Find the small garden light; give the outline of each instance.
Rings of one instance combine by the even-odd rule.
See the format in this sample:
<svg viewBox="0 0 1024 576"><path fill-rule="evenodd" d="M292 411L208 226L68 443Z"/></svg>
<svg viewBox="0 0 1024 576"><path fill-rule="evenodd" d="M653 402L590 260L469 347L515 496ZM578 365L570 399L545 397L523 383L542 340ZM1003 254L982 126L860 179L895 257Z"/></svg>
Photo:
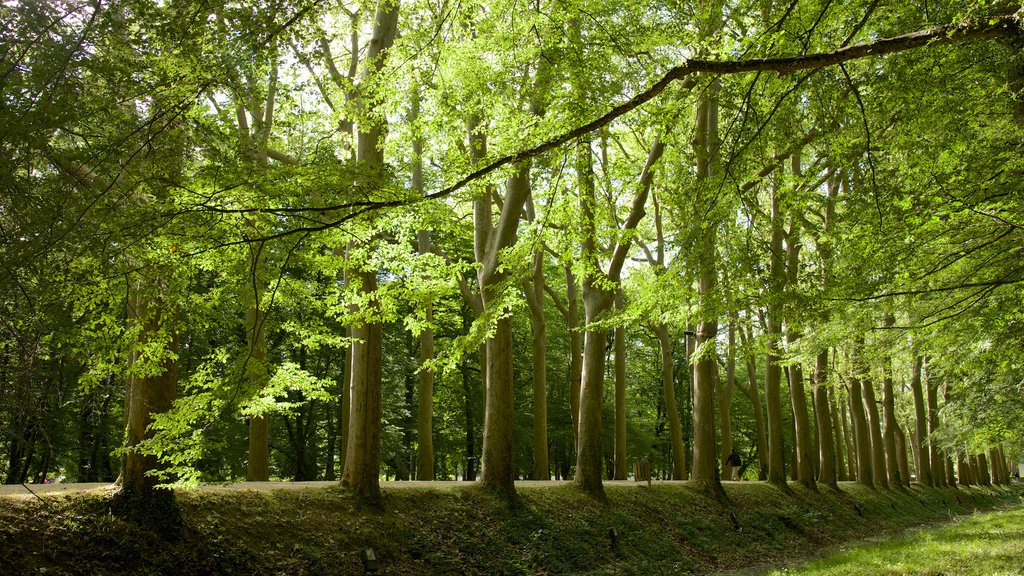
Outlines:
<svg viewBox="0 0 1024 576"><path fill-rule="evenodd" d="M364 573L364 575L374 575L378 574L378 562L374 550L371 548L362 549L361 557Z"/></svg>

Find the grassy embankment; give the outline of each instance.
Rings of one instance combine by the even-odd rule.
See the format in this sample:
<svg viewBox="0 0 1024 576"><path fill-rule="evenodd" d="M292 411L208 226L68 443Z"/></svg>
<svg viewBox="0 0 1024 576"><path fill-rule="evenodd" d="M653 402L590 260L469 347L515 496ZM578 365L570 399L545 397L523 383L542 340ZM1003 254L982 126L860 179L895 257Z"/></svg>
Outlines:
<svg viewBox="0 0 1024 576"><path fill-rule="evenodd" d="M1024 574L1024 507L1013 510L959 517L948 525L911 531L881 543L860 545L799 567L772 572L773 575L788 575L846 576L852 574L867 576L938 574L965 576L992 576Z"/></svg>
<svg viewBox="0 0 1024 576"><path fill-rule="evenodd" d="M839 494L823 488L818 494L795 486L792 496L760 482L727 485L732 505L724 505L685 485L609 486L607 502L596 501L570 486L521 490L516 506L473 487L440 490L414 489L387 491L381 508L365 508L339 488L298 491L183 491L178 498L185 528L179 538L168 540L150 528L121 520L110 512L109 498L103 494L54 495L36 499L0 497L0 574L360 574L359 552L371 546L380 558L381 574L680 574L728 571L810 557L843 542L884 534L974 511L1021 503L1023 491L1005 488L874 490L846 483ZM618 545L610 546L608 528L618 530Z"/></svg>

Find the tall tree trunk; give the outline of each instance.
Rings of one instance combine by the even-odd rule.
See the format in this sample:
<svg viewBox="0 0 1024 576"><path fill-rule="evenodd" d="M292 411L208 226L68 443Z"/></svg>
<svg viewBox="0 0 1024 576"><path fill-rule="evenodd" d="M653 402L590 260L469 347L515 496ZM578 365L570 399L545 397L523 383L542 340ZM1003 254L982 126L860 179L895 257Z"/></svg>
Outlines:
<svg viewBox="0 0 1024 576"><path fill-rule="evenodd" d="M576 163L580 189L579 197L583 238L581 256L588 269L588 274L583 278L582 293L587 331L584 342L582 380L581 384L576 477L575 481L586 491L599 498L604 498L602 479L602 422L603 384L605 373L605 348L607 341L607 329L594 327L594 323L612 307L614 293L608 287L618 285L628 251L632 244L629 239L615 245L607 272L603 271L598 260L595 216L596 194L594 188L592 158L589 140L584 136L578 146ZM654 166L664 152L664 144L656 137L650 148L647 160L641 172L637 191L624 225L625 232L633 231L645 214L645 205L651 186Z"/></svg>
<svg viewBox="0 0 1024 576"><path fill-rule="evenodd" d="M911 379L911 388L914 400L915 412L915 445L917 449L916 456L918 482L924 486L934 486L933 477L931 470L931 460L928 448L928 420L926 416L927 409L922 388L923 356L915 356L913 364Z"/></svg>
<svg viewBox="0 0 1024 576"><path fill-rule="evenodd" d="M670 442L672 457L672 467L671 480L687 480L687 472L685 452L682 435L682 430L675 393L674 366L672 356L672 347L667 324L658 324L652 328L659 342L661 357L662 390L665 401L665 410L669 426Z"/></svg>
<svg viewBox="0 0 1024 576"><path fill-rule="evenodd" d="M627 480L626 410L625 401L626 373L626 353L625 328L619 324L614 331L614 371L615 393L615 426L614 459L614 480ZM623 296L620 288L615 295L615 305L620 311L623 307Z"/></svg>
<svg viewBox="0 0 1024 576"><path fill-rule="evenodd" d="M546 322L544 312L544 279L543 275L544 263L543 251L539 249L534 252L532 280L524 283L525 290L530 311L533 336L533 455L534 459L533 480L551 480L549 461L547 426L547 390L546 367L547 343ZM533 220L532 203L528 203L528 213Z"/></svg>
<svg viewBox="0 0 1024 576"><path fill-rule="evenodd" d="M974 484L970 474L970 468L962 453L957 455L957 464L956 462L958 482L961 486L969 486Z"/></svg>
<svg viewBox="0 0 1024 576"><path fill-rule="evenodd" d="M755 435L757 447L758 469L758 479L763 481L768 479L769 461L769 454L764 410L762 406L756 371L756 359L752 356L747 356L746 361L748 384L747 389L741 388L751 403L754 417Z"/></svg>
<svg viewBox="0 0 1024 576"><path fill-rule="evenodd" d="M867 373L863 370L861 380L863 398L869 427L872 470L874 485L882 487L888 487L888 474L886 470L886 460L885 449L882 438L880 416L875 398L873 383Z"/></svg>
<svg viewBox="0 0 1024 576"><path fill-rule="evenodd" d="M769 467L768 482L785 487L786 480L783 429L783 411L781 399L781 334L782 328L778 303L770 302L767 308L766 319L768 343L765 372L765 391L767 408ZM773 184L771 202L770 279L771 291L775 294L781 294L785 283L785 271L783 245L783 233L781 220L780 189L779 184Z"/></svg>
<svg viewBox="0 0 1024 576"><path fill-rule="evenodd" d="M846 463L845 410L841 415L839 409L839 404L836 399L836 389L827 388L829 405L831 416L831 423L834 442L834 449L836 465L836 473L837 481L847 481L850 477ZM828 357L828 350L824 354Z"/></svg>
<svg viewBox="0 0 1024 576"><path fill-rule="evenodd" d="M720 498L726 497L718 475L714 416L715 412L715 364L717 355L715 350L718 328L715 294L718 273L716 245L718 222L703 222L697 253L698 281L698 297L697 356L694 368L694 381L693 415L694 435L692 469L692 479ZM714 176L718 150L718 83L713 81L699 101L695 145L697 160L698 193L710 195L711 180ZM707 34L713 34L717 27L712 27Z"/></svg>
<svg viewBox="0 0 1024 576"><path fill-rule="evenodd" d="M175 397L178 377L178 366L176 358L178 347L178 336L173 330L174 322L173 313L166 310L166 304L155 301L149 291L152 287L143 288L141 278L132 287L128 311L130 320L140 326L138 349L132 353L132 365L142 361L143 350L161 329L171 330L167 353L159 372L155 374L147 371L147 375L133 374L129 377L129 389L126 401L126 414L125 453L119 480L120 492L125 497L147 497L153 495L157 480L146 473L158 469L159 463L156 455L144 454L135 449L142 441L153 436L149 426L153 420L153 415L165 412L171 408ZM159 285L161 281L157 280L153 284Z"/></svg>
<svg viewBox="0 0 1024 576"><path fill-rule="evenodd" d="M898 426L895 413L893 383L890 359L886 359L885 372L883 378L883 418L885 425L885 430L883 440L885 449L886 463L889 484L893 486L903 486L902 474L899 465L899 459L897 446Z"/></svg>
<svg viewBox="0 0 1024 576"><path fill-rule="evenodd" d="M828 398L828 390L827 381L829 354L827 349L818 354L815 365L814 400L819 453L819 471L818 482L837 490L836 462L833 435L833 427L830 404Z"/></svg>
<svg viewBox="0 0 1024 576"><path fill-rule="evenodd" d="M358 495L372 502L380 499L379 475L380 469L381 388L383 340L380 320L370 319L353 326L352 362L350 370L350 407L346 459L342 477L342 484ZM366 63L361 84L365 86L383 69L387 53L397 34L399 2L380 2L375 13L373 30L366 54ZM376 120L358 128L356 160L370 166L383 165L383 144L386 127L385 117L364 96L359 105L371 111ZM359 291L368 297L377 288L376 271L364 269L351 273L359 283Z"/></svg>
<svg viewBox="0 0 1024 576"><path fill-rule="evenodd" d="M988 463L983 452L977 455L977 460L980 473L980 484L987 486L992 486L992 480L989 469Z"/></svg>
<svg viewBox="0 0 1024 576"><path fill-rule="evenodd" d="M380 471L381 366L382 342L382 325L378 322L364 322L353 327L352 360L350 375L350 416L345 465L342 476L342 484L361 497L375 503L380 497L379 477ZM360 283L360 291L367 295L376 290L376 271L370 270L355 272L351 275Z"/></svg>
<svg viewBox="0 0 1024 576"><path fill-rule="evenodd" d="M850 405L849 392L848 387L843 388L846 397L843 401L839 401L841 415L843 447L846 453L847 467L847 480L856 480L857 476L857 466L855 436L855 432L853 426L852 414L848 416L848 409Z"/></svg>
<svg viewBox="0 0 1024 576"><path fill-rule="evenodd" d="M937 392L939 387L937 383L926 382L928 409L928 438L929 456L933 486L940 487L945 487L945 472L944 459L937 443L934 438L937 433L939 425Z"/></svg>
<svg viewBox="0 0 1024 576"><path fill-rule="evenodd" d="M991 472L992 484L997 485L1003 484L1002 471L998 455L998 450L994 447L989 447L989 462L991 462L992 474Z"/></svg>
<svg viewBox="0 0 1024 576"><path fill-rule="evenodd" d="M573 428L573 449L576 450L578 446L578 434L581 384L582 380L583 356L582 336L580 321L578 295L576 278L572 271L571 264L565 264L565 270L567 294L566 305L567 314L566 318L569 335L569 391L570 415Z"/></svg>
<svg viewBox="0 0 1024 576"><path fill-rule="evenodd" d="M897 422L895 429L895 442L897 453L897 465L900 472L900 481L902 486L910 487L910 472L907 454L907 445L906 436L901 425Z"/></svg>
<svg viewBox="0 0 1024 576"><path fill-rule="evenodd" d="M721 467L721 478L728 480L733 480L733 466L729 463L729 458L734 448L732 435L731 408L735 387L735 321L731 318L728 329L726 368L726 380L724 386L719 383L718 396L718 407L721 435L720 463Z"/></svg>
<svg viewBox="0 0 1024 576"><path fill-rule="evenodd" d="M797 480L810 489L815 489L815 480L813 468L813 453L809 417L801 363L794 363L788 369L790 394L794 425L794 449L795 453L794 464ZM786 238L786 275L785 292L796 293L799 278L800 264L799 255L801 246L800 237L800 217L791 213L789 220L789 231ZM792 312L788 310L790 316L786 324L786 341L791 349L801 336L799 331L793 324ZM800 149L797 149L790 157L791 171L794 179L799 180L802 174Z"/></svg>
<svg viewBox="0 0 1024 576"><path fill-rule="evenodd" d="M417 392L418 405L417 410L417 480L430 481L435 480L432 425L433 407L434 371L426 365L434 359L433 304L427 303L425 313L426 326L420 334L420 365ZM412 142L412 188L420 196L424 195L422 145L423 136L417 129ZM410 115L410 124L418 121L420 109L420 88L417 82L413 87ZM432 251L429 230L420 230L417 234L417 246L420 256Z"/></svg>
<svg viewBox="0 0 1024 576"><path fill-rule="evenodd" d="M849 390L851 417L856 454L857 470L856 479L858 483L873 487L874 483L869 425L865 413L862 395L863 389L860 382L857 378L851 378ZM853 354L859 354L856 350Z"/></svg>

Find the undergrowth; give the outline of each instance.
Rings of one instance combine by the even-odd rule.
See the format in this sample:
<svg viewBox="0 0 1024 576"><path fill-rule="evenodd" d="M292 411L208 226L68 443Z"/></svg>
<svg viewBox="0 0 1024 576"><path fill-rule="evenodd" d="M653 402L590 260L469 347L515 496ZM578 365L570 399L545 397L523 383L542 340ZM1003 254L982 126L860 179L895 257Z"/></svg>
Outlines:
<svg viewBox="0 0 1024 576"><path fill-rule="evenodd" d="M826 489L814 493L794 484L791 496L762 482L726 485L731 504L723 504L684 484L608 486L604 502L589 497L571 485L520 489L516 504L477 488L385 490L381 507L364 507L340 488L261 491L182 490L177 498L183 524L181 537L167 539L151 522L137 523L112 510L110 497L95 493L46 495L42 499L0 498L0 574L122 575L149 574L249 574L326 575L361 574L360 553L367 546L377 552L382 574L510 574L701 574L771 566L790 559L818 555L822 549L869 536L890 533L972 512L1021 503L1021 491L1014 488L988 488L876 490L845 483L839 493ZM614 546L608 532L613 527L618 535Z"/></svg>

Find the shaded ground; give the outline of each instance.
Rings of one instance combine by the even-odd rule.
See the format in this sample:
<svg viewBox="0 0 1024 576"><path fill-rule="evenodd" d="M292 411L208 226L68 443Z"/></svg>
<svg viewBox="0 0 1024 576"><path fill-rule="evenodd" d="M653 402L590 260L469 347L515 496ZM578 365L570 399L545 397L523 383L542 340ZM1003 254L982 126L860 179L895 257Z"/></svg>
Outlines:
<svg viewBox="0 0 1024 576"><path fill-rule="evenodd" d="M875 490L844 484L841 491L810 492L796 485L791 495L759 482L728 483L725 487L732 504L722 504L687 483L608 483L606 501L594 500L569 483L518 484L519 500L513 505L469 483L442 482L423 487L422 483L385 484L382 506L367 508L338 486L275 490L243 490L247 485L211 486L177 492L184 529L180 537L169 539L151 527L125 521L112 512L108 490L0 497L0 574L289 574L361 574L359 552L368 546L376 550L384 574L702 574L778 564L787 559L813 556L825 548L873 535L899 533L907 528L969 512L1021 503L1021 490L1007 488ZM304 486L273 483L272 488L300 488ZM608 530L615 527L618 537L613 546Z"/></svg>

